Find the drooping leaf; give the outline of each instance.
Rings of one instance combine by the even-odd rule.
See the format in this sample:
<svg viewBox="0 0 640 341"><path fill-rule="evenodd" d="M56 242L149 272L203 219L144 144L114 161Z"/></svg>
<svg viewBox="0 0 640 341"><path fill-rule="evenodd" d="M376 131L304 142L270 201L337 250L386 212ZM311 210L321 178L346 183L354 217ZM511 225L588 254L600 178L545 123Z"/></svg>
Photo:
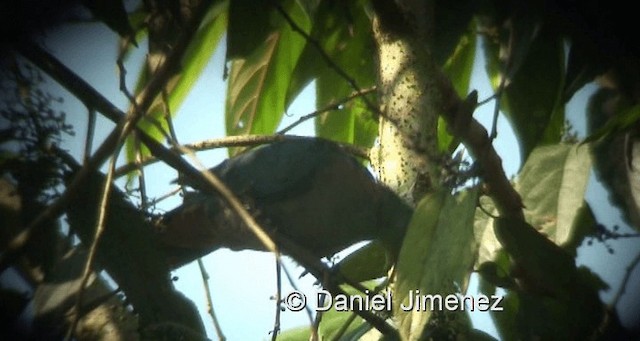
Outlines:
<svg viewBox="0 0 640 341"><path fill-rule="evenodd" d="M522 198L527 219L533 226L542 231L553 241L560 246L572 239L574 224L581 208L584 204L584 195L588 183L591 166L591 160L589 146L559 144L555 145L536 148L528 158L520 173L516 187Z"/></svg>
<svg viewBox="0 0 640 341"><path fill-rule="evenodd" d="M270 33L262 43L245 58L234 60L231 64L229 76L225 118L227 135L249 134L272 134L277 127L284 112L286 95L288 90L292 72L305 45L305 41L278 13L274 13L274 20L278 29ZM310 22L302 7L295 1L287 1L282 5L291 18L303 29L308 30L310 26ZM235 150L231 150L232 156Z"/></svg>
<svg viewBox="0 0 640 341"><path fill-rule="evenodd" d="M446 193L429 194L420 201L411 222L398 260L396 288L394 292L394 312L402 338L410 340L419 339L432 316L432 311L403 310L401 304L408 305L410 291L420 290L421 294L438 294L445 295L465 291L477 249L477 245L474 240L473 223L477 194L477 190L473 189L454 196ZM456 217L453 221L450 217Z"/></svg>

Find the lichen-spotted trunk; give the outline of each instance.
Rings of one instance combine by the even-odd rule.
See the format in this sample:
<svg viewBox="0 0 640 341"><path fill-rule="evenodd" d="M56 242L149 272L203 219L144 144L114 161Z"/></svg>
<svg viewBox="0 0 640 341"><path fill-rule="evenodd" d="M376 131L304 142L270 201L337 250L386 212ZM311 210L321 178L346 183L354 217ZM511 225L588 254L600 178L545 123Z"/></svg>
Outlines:
<svg viewBox="0 0 640 341"><path fill-rule="evenodd" d="M440 185L440 158L438 150L437 135L438 116L442 108L442 96L439 91L439 73L425 43L415 36L397 34L381 25L377 17L374 21L374 34L377 45L379 73L378 88L381 100L381 112L379 131L379 144L372 152L372 163L382 181L399 195L408 203L414 205L426 193L433 190Z"/></svg>

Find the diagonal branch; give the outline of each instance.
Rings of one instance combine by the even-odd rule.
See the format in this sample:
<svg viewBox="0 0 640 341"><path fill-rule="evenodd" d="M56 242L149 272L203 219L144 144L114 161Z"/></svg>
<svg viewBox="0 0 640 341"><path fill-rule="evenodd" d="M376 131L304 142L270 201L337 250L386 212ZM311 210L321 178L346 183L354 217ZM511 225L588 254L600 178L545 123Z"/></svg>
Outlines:
<svg viewBox="0 0 640 341"><path fill-rule="evenodd" d="M520 196L515 190L508 179L502 167L502 160L495 150L486 129L476 120L472 116L477 104L477 94L474 90L465 100L459 98L449 80L444 75L440 74L441 87L446 95L448 101L447 106L442 115L453 135L460 138L469 151L471 155L481 167L482 176L488 187L489 194L495 202L500 215L524 219L522 208L524 207Z"/></svg>
<svg viewBox="0 0 640 341"><path fill-rule="evenodd" d="M117 147L116 150L111 158L108 171L104 182L104 186L98 212L98 220L96 224L95 236L89 249L89 251L83 272L80 286L76 297L75 308L76 314L66 336L66 340L70 340L75 333L80 317L79 313L83 304L83 298L85 289L89 280L90 274L93 272L92 267L96 256L98 245L105 231L105 224L108 207L109 197L111 193L111 185L113 178L117 156L121 147Z"/></svg>

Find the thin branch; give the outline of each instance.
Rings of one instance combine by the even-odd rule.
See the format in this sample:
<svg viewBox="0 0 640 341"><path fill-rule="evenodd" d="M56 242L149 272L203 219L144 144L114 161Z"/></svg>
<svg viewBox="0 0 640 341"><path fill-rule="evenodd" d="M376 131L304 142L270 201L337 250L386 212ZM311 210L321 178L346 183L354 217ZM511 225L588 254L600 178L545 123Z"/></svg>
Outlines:
<svg viewBox="0 0 640 341"><path fill-rule="evenodd" d="M177 134L176 133L175 128L173 123L171 110L169 105L168 94L166 88L162 92L162 100L165 120L166 120L169 130L169 135L172 141L171 144L173 145L178 144Z"/></svg>
<svg viewBox="0 0 640 341"><path fill-rule="evenodd" d="M495 93L483 100L481 100L478 102L476 107L478 108L479 107L485 105L496 98L497 94L497 92Z"/></svg>
<svg viewBox="0 0 640 341"><path fill-rule="evenodd" d="M198 263L205 291L207 303L208 307L207 308L208 312L211 317L218 340L225 341L226 339L220 325L215 312L213 305L213 301L209 284L210 277L203 263L202 258L198 258L197 263Z"/></svg>
<svg viewBox="0 0 640 341"><path fill-rule="evenodd" d="M83 305L83 298L85 289L92 271L92 267L97 251L98 245L105 229L106 214L110 193L111 195L111 185L120 148L118 146L111 159L105 181L102 197L100 203L98 214L98 219L94 239L90 247L89 251L83 272L81 283L76 297L75 308L76 314L66 336L66 340L71 340L72 335L74 334L80 319L80 312Z"/></svg>
<svg viewBox="0 0 640 341"><path fill-rule="evenodd" d="M182 190L182 186L178 186L178 187L159 197L155 198L149 202L149 207L153 207L158 204L158 203L171 197L181 192Z"/></svg>
<svg viewBox="0 0 640 341"><path fill-rule="evenodd" d="M492 125L491 132L489 136L490 139L493 140L497 137L497 125L499 114L501 101L506 81L506 75L502 75L499 86L494 96L495 96L494 111L492 121Z"/></svg>
<svg viewBox="0 0 640 341"><path fill-rule="evenodd" d="M305 115L301 117L295 122L289 125L281 130L276 133L282 135L286 133L298 125L308 120L327 112L331 111L336 110L342 105L356 98L364 96L375 91L377 87L373 87L356 92L349 96L338 101L333 102L326 106L322 108Z"/></svg>
<svg viewBox="0 0 640 341"><path fill-rule="evenodd" d="M219 148L236 147L249 147L282 141L293 141L303 139L309 139L310 137L295 135L279 135L247 135L229 136L221 138L217 138L189 144L184 144L183 147L193 151L201 151ZM138 167L147 166L161 160L156 157L149 157L140 162L135 162L126 164L120 167L116 171L116 178L123 176L132 171L136 170ZM341 146L341 148L346 152L358 157L369 160L369 149L349 144L332 141ZM173 147L169 148L174 152L181 153L180 148Z"/></svg>
<svg viewBox="0 0 640 341"><path fill-rule="evenodd" d="M636 266L640 263L640 252L635 257L629 264L626 269L625 274L622 280L621 285L616 294L609 305L609 309L614 310L617 305L620 299L626 291L626 287L629 281L631 275Z"/></svg>
<svg viewBox="0 0 640 341"><path fill-rule="evenodd" d="M125 67L124 64L124 55L120 55L117 60L117 64L119 72L119 90L124 94L131 104L135 107L136 103L134 96L131 93L126 85L126 76L127 72Z"/></svg>
<svg viewBox="0 0 640 341"><path fill-rule="evenodd" d="M274 326L272 332L272 341L276 341L278 335L280 331L280 322L282 294L282 283L281 258L277 255L275 260L276 268L276 297L275 295L276 308L274 322Z"/></svg>
<svg viewBox="0 0 640 341"><path fill-rule="evenodd" d="M141 167L137 170L139 171L138 182L141 200L141 206L142 210L146 212L148 207L148 199L146 187L145 167ZM136 151L135 158L136 162L140 162L142 159L141 144L138 136L138 132L137 130L133 132L133 134L135 147Z"/></svg>
<svg viewBox="0 0 640 341"><path fill-rule="evenodd" d="M293 277L285 265L281 263L281 268L287 278L287 279L291 286L294 290L299 292L300 291ZM305 310L307 314L309 321L310 324L314 323L313 322L313 315L311 309L308 305L305 305ZM317 335L317 330L316 333Z"/></svg>
<svg viewBox="0 0 640 341"><path fill-rule="evenodd" d="M86 108L88 109L88 113L87 134L85 140L85 145L83 159L83 163L86 163L90 156L93 143L94 133L95 135L96 115L96 111L90 108Z"/></svg>
<svg viewBox="0 0 640 341"><path fill-rule="evenodd" d="M332 69L350 85L355 92L362 93L363 91L354 79L343 70L324 50L319 42L303 30L284 9L280 4L276 4L276 8L292 29L294 31L301 35L304 39L314 47L328 66ZM365 96L363 100L368 108L373 112L382 117L382 112Z"/></svg>

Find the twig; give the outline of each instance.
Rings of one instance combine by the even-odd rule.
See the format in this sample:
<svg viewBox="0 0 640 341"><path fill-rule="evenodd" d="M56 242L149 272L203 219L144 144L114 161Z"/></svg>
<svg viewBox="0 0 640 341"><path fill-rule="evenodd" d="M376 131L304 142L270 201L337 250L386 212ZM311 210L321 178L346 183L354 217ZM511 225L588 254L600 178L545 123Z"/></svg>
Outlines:
<svg viewBox="0 0 640 341"><path fill-rule="evenodd" d="M205 291L208 308L208 312L211 317L218 340L222 341L226 340L214 310L213 303L209 282L210 277L203 263L202 258L198 258L197 262L198 262L199 267Z"/></svg>
<svg viewBox="0 0 640 341"><path fill-rule="evenodd" d="M272 332L272 341L276 341L278 335L280 331L280 322L282 294L281 267L282 266L280 257L276 256L275 262L276 266L276 297L275 295L276 308L274 322L274 326Z"/></svg>
<svg viewBox="0 0 640 341"><path fill-rule="evenodd" d="M247 147L283 141L293 141L303 139L309 139L310 137L294 135L247 135L229 136L221 138L217 138L189 144L184 144L183 147L193 151L201 151L219 148L234 147ZM141 166L147 166L161 160L154 157L149 157L140 162L129 163L122 166L117 169L115 175L116 178L123 176ZM369 149L349 144L333 141L337 144L345 151L355 156L368 160L369 158ZM175 147L170 148L173 152L182 153L179 149Z"/></svg>
<svg viewBox="0 0 640 341"><path fill-rule="evenodd" d="M480 100L476 106L477 108L484 105L488 103L496 98L497 92L495 93L483 100Z"/></svg>
<svg viewBox="0 0 640 341"><path fill-rule="evenodd" d="M182 186L179 186L165 194L150 201L149 206L150 207L152 207L156 205L160 202L177 194L182 191Z"/></svg>
<svg viewBox="0 0 640 341"><path fill-rule="evenodd" d="M288 23L292 29L294 31L301 35L304 39L314 47L328 66L332 69L350 85L355 92L360 93L363 91L354 79L345 72L324 50L318 41L305 32L289 15L280 4L276 4L276 9ZM382 112L365 96L363 100L369 109L370 110L380 116L383 116Z"/></svg>
<svg viewBox="0 0 640 341"><path fill-rule="evenodd" d="M287 278L288 281L292 287L295 291L300 291L296 284L295 280L293 278L285 265L281 263L281 268ZM308 305L305 305L305 310L307 314L309 321L310 324L314 323L313 322L313 317L311 309ZM316 333L317 335L317 330Z"/></svg>
<svg viewBox="0 0 640 341"><path fill-rule="evenodd" d="M119 145L114 152L109 164L109 168L106 177L102 197L100 203L98 214L98 218L94 240L91 245L89 251L83 272L81 283L76 297L75 308L76 314L66 336L66 340L71 340L72 335L74 334L80 319L80 311L82 304L85 289L92 271L92 267L100 240L104 232L107 208L109 199L115 166L120 149Z"/></svg>
<svg viewBox="0 0 640 341"><path fill-rule="evenodd" d="M359 92L356 92L349 96L338 101L333 102L320 109L314 111L301 117L295 122L289 125L281 130L276 133L282 135L286 133L298 125L305 121L320 115L326 112L338 109L340 105L348 102L356 98L361 97L367 94L374 92L376 89L376 87L370 87L372 88L365 89Z"/></svg>
<svg viewBox="0 0 640 341"><path fill-rule="evenodd" d="M85 140L85 145L83 159L83 163L86 163L90 156L93 143L93 139L95 131L96 117L96 111L90 108L86 108L88 109L88 113L87 134Z"/></svg>
<svg viewBox="0 0 640 341"><path fill-rule="evenodd" d="M146 212L148 207L148 199L146 187L145 172L144 166L138 169L139 173L138 180L138 184L140 192L141 200L141 206L142 210ZM138 137L138 132L137 130L133 132L134 143L136 150L135 160L139 162L142 160L142 155L140 141Z"/></svg>
<svg viewBox="0 0 640 341"><path fill-rule="evenodd" d="M489 136L490 140L494 140L497 136L497 123L499 115L502 96L504 89L506 81L506 75L502 75L499 86L494 96L495 96L494 111L492 121L492 125L491 132Z"/></svg>
<svg viewBox="0 0 640 341"><path fill-rule="evenodd" d="M163 104L164 116L168 126L169 130L169 136L171 137L172 141L172 145L178 144L178 141L176 132L173 123L171 109L169 105L168 96L168 94L166 88L162 90L162 100Z"/></svg>
<svg viewBox="0 0 640 341"><path fill-rule="evenodd" d="M626 291L626 287L634 268L640 264L640 252L635 257L629 264L626 269L626 271L621 283L620 287L616 293L616 294L609 305L609 309L613 310L617 306L618 302L622 296Z"/></svg>

